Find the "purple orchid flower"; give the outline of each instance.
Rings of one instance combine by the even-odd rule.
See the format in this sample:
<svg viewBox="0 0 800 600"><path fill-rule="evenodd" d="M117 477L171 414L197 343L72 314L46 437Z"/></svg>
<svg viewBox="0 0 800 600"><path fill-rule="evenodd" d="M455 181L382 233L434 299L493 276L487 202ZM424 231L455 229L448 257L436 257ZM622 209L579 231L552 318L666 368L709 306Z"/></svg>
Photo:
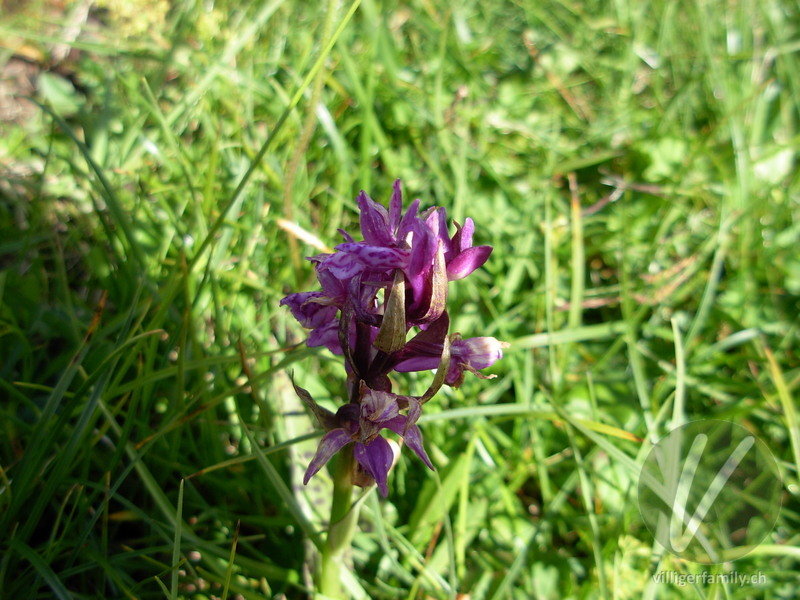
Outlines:
<svg viewBox="0 0 800 600"><path fill-rule="evenodd" d="M484 379L495 377L483 375L479 371L489 367L502 358L502 349L508 345L492 337L479 337L463 339L458 334L454 334L450 344L450 362L445 381L447 385L457 388L462 384L466 370ZM406 358L401 355L400 360L393 369L398 372L411 372L436 369L439 365L442 349L441 344L424 344L415 345L413 341L406 346L405 354Z"/></svg>
<svg viewBox="0 0 800 600"><path fill-rule="evenodd" d="M492 246L472 246L472 239L474 232L474 221L470 218L466 219L463 227L454 221L457 230L451 239L448 235L446 220L446 211L442 206L428 212L426 223L431 231L435 233L438 239L443 246L448 281L463 279L485 263L492 251Z"/></svg>
<svg viewBox="0 0 800 600"><path fill-rule="evenodd" d="M280 306L288 306L294 316L302 326L312 330L307 341L309 347L325 346L335 354L342 355L342 350L338 340L338 321L337 317L338 307L327 303L327 298L320 292L304 292L287 295L280 302Z"/></svg>
<svg viewBox="0 0 800 600"><path fill-rule="evenodd" d="M447 231L445 208L438 208L427 212L424 219L418 216L419 200L415 200L401 219L402 195L400 180L396 180L388 211L362 191L357 199L361 213L360 221L364 241L356 242L346 235L346 242L336 246L337 252L319 265L321 270L329 270L338 278L349 279L368 269L385 273L382 279L378 273L378 281L387 282L393 269L401 269L405 275L412 293L413 300L409 306L408 317L415 324L425 324L436 320L444 309L447 293L447 281L462 279L484 264L493 250L490 246L472 246L474 223L468 217L463 227L456 223L456 232L451 239Z"/></svg>
<svg viewBox="0 0 800 600"><path fill-rule="evenodd" d="M385 428L399 435L430 469L434 469L425 451L417 423L424 404L432 398L444 383L458 388L468 371L486 379L479 371L491 366L502 357L503 343L491 337L462 338L459 334L448 335L450 320L445 307L449 282L464 278L484 264L493 250L490 246L472 246L475 224L468 218L449 235L445 208L434 208L420 214L418 199L403 214L401 183L396 180L388 210L361 191L357 200L360 211L361 242L341 230L345 242L335 246L335 253L311 257L322 291L290 294L280 301L303 326L311 330L307 342L308 346L323 346L345 358L348 402L334 414L318 406L305 390L294 388L326 432L306 472L303 483L307 483L338 451L352 443L356 469L352 474L353 484L365 486L375 482L384 497L388 492L387 476L395 457L389 443L381 434ZM427 391L421 396L403 396L392 393L391 372L437 370ZM420 329L411 339L407 340L409 330Z"/></svg>
<svg viewBox="0 0 800 600"><path fill-rule="evenodd" d="M304 477L304 485L342 448L350 443L354 443L354 456L363 469L375 480L382 495L386 497L388 493L388 472L393 463L394 457L390 444L380 434L381 429L389 429L402 437L408 447L412 449L432 471L433 467L423 447L421 433L417 425L408 422L408 417L399 414L398 396L391 393L378 391L367 388L362 382L362 400L360 407L352 403L342 406L336 414L340 426L327 432L323 437Z"/></svg>

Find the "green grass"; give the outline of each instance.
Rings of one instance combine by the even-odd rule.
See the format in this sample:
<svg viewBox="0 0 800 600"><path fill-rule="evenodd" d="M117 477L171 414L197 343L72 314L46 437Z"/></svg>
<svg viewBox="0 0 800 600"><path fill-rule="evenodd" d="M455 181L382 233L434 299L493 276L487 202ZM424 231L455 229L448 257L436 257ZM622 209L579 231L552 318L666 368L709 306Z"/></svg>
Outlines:
<svg viewBox="0 0 800 600"><path fill-rule="evenodd" d="M435 474L406 451L390 477L389 499L365 498L348 586L358 598L680 598L793 598L798 586L800 430L798 423L800 274L800 182L795 172L800 135L798 2L450 2L423 0L401 5L373 0L313 5L287 0L246 3L175 1L165 18L138 28L98 11L74 35L44 2L2 7L0 66L22 53L38 64L37 109L23 120L0 125L0 598L117 598L306 597L331 492L325 472L303 488L301 478L317 440L289 381L289 373L321 403L334 408L345 387L340 360L302 345L305 333L277 303L285 294L317 286L307 257L320 251L286 232L284 218L331 246L357 225L356 195L361 188L385 203L398 176L408 199L445 206L454 220L475 219L478 241L496 248L485 268L449 287L453 328L466 336L491 335L512 344L490 382L472 378L428 403L421 424ZM709 418L733 420L757 434L777 457L784 481L783 510L766 544L736 563L707 568L667 555L646 531L636 504L637 471L651 443L683 421ZM767 586L705 585L683 588L653 581L654 572L764 572ZM425 389L427 374L394 379L408 390Z"/></svg>

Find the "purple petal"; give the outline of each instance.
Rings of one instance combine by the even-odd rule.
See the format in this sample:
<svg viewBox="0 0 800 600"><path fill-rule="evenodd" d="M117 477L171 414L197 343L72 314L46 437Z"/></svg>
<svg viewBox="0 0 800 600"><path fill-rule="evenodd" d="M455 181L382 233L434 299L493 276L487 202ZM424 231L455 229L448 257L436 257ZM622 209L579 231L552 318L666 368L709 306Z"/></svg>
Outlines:
<svg viewBox="0 0 800 600"><path fill-rule="evenodd" d="M405 426L406 431L413 425L415 425L421 415L422 411L422 407L420 401L415 397L408 397L408 421Z"/></svg>
<svg viewBox="0 0 800 600"><path fill-rule="evenodd" d="M389 228L392 233L396 232L401 219L402 203L401 179L397 179L393 185L393 192L390 200L389 213Z"/></svg>
<svg viewBox="0 0 800 600"><path fill-rule="evenodd" d="M413 292L414 304L420 304L429 272L437 251L437 239L425 223L417 219L413 224L413 230L411 243L412 247L408 264L404 271L408 279L409 285Z"/></svg>
<svg viewBox="0 0 800 600"><path fill-rule="evenodd" d="M457 339L452 342L450 367L447 374L445 382L450 386L459 387L463 381L465 371L469 371L480 377L486 378L477 371L489 367L502 357L502 349L505 344L491 337L477 337L464 340Z"/></svg>
<svg viewBox="0 0 800 600"><path fill-rule="evenodd" d="M412 274L417 273L426 268L431 266L439 246L439 240L435 233L429 228L425 222L417 219L413 228L411 257L408 270Z"/></svg>
<svg viewBox="0 0 800 600"><path fill-rule="evenodd" d="M348 295L347 287L344 280L338 278L328 269L317 269L317 277L321 285L324 295L330 299L332 303L341 308Z"/></svg>
<svg viewBox="0 0 800 600"><path fill-rule="evenodd" d="M421 325L435 321L444 313L448 290L448 281L444 253L441 241L437 241L438 249L435 253L432 266L421 274L415 280L411 280L411 285L414 292L413 300L406 313L409 321ZM421 278L422 288L414 288Z"/></svg>
<svg viewBox="0 0 800 600"><path fill-rule="evenodd" d="M304 485L329 461L332 456L348 443L352 442L351 436L343 429L334 429L324 435L320 442L315 455L308 467L303 480Z"/></svg>
<svg viewBox="0 0 800 600"><path fill-rule="evenodd" d="M423 462L432 470L435 470L424 448L420 428L415 424L408 425L408 428L404 440L407 446L412 449Z"/></svg>
<svg viewBox="0 0 800 600"><path fill-rule="evenodd" d="M421 432L418 426L413 423L408 423L407 417L401 415L385 423L385 426L403 438L406 445L415 452L424 463L432 470L435 470L423 446Z"/></svg>
<svg viewBox="0 0 800 600"><path fill-rule="evenodd" d="M457 226L457 231L452 240L454 252L457 254L467 249L472 247L472 240L474 232L474 223L472 219L467 217L462 228Z"/></svg>
<svg viewBox="0 0 800 600"><path fill-rule="evenodd" d="M323 346L332 352L337 355L343 354L338 334L339 326L339 322L336 318L329 322L311 331L306 343L310 347L316 347Z"/></svg>
<svg viewBox="0 0 800 600"><path fill-rule="evenodd" d="M502 348L507 345L492 337L473 337L475 338L459 339L454 340L451 347L451 357L463 363L468 362L474 369L483 369L489 367L502 358L503 355Z"/></svg>
<svg viewBox="0 0 800 600"><path fill-rule="evenodd" d="M364 443L373 438L385 427L384 423L396 417L399 413L399 409L395 395L389 392L377 391L370 388L362 381L360 387L360 401L359 442Z"/></svg>
<svg viewBox="0 0 800 600"><path fill-rule="evenodd" d="M342 429L348 432L351 436L357 433L359 425L360 411L358 406L352 402L347 404L343 405L337 410L336 417Z"/></svg>
<svg viewBox="0 0 800 600"><path fill-rule="evenodd" d="M447 266L447 277L449 281L461 279L467 276L486 262L493 249L491 246L479 246L469 248L463 251L454 258Z"/></svg>
<svg viewBox="0 0 800 600"><path fill-rule="evenodd" d="M388 392L378 391L367 388L362 386L361 412L362 424L364 420L377 424L381 424L386 421L395 418L398 414L399 409L396 395Z"/></svg>
<svg viewBox="0 0 800 600"><path fill-rule="evenodd" d="M379 435L373 441L368 444L362 444L356 443L354 447L354 456L361 466L374 478L381 493L385 498L388 494L387 477L393 462L394 456L390 445L384 438Z"/></svg>
<svg viewBox="0 0 800 600"><path fill-rule="evenodd" d="M388 246L394 242L393 231L390 230L389 215L384 207L373 200L362 190L357 200L361 212L360 219L361 230L365 241L369 244L380 246Z"/></svg>
<svg viewBox="0 0 800 600"><path fill-rule="evenodd" d="M280 302L280 306L288 306L293 315L301 325L307 328L313 328L318 327L336 318L337 308L318 302L318 300L327 300L327 298L322 292L304 292L287 295Z"/></svg>
<svg viewBox="0 0 800 600"><path fill-rule="evenodd" d="M430 356L420 356L407 359L402 361L395 366L394 370L398 372L412 372L428 370L433 370L437 368L440 361L440 357Z"/></svg>
<svg viewBox="0 0 800 600"><path fill-rule="evenodd" d="M364 265L350 254L338 252L318 264L317 269L318 273L328 270L336 278L340 280L349 280L364 269Z"/></svg>
<svg viewBox="0 0 800 600"><path fill-rule="evenodd" d="M398 227L396 238L397 242L400 243L407 241L406 238L409 233L413 230L414 225L418 220L417 214L419 209L420 201L419 199L415 199L404 215Z"/></svg>
<svg viewBox="0 0 800 600"><path fill-rule="evenodd" d="M402 350L394 354L392 358L396 362L394 369L400 372L407 372L437 369L442 356L444 339L447 335L450 321L445 311L439 318L430 324L411 339Z"/></svg>
<svg viewBox="0 0 800 600"><path fill-rule="evenodd" d="M445 255L448 256L451 251L451 241L447 231L446 216L446 210L442 207L438 207L430 213L426 220L427 225L437 240L441 241L444 249Z"/></svg>
<svg viewBox="0 0 800 600"><path fill-rule="evenodd" d="M417 313L425 298L430 292L429 288L430 270L424 270L410 275L406 272L408 284L406 288L411 290L411 295L412 301L411 305L406 304L406 315L410 322L414 316L409 313Z"/></svg>
<svg viewBox="0 0 800 600"><path fill-rule="evenodd" d="M408 262L410 252L408 250L371 245L357 242L358 243L344 243L335 247L342 255L357 261L363 266L375 269L384 270L400 268L405 267Z"/></svg>

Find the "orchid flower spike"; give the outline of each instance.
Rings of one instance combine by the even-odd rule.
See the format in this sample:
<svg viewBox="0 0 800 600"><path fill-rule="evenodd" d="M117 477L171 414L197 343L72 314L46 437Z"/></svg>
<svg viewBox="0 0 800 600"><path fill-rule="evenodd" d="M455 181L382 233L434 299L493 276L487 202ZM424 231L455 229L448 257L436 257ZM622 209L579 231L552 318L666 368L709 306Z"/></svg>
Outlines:
<svg viewBox="0 0 800 600"><path fill-rule="evenodd" d="M355 461L353 479L356 484L375 482L382 495L388 495L388 475L394 455L381 431L388 430L401 437L405 443L431 470L433 466L424 448L417 421L424 405L444 385L459 387L468 372L489 379L479 372L498 361L506 344L491 337L462 338L459 334L449 334L449 318L446 308L449 282L465 278L485 264L492 251L492 246L473 246L475 224L469 217L449 234L445 209L437 206L421 213L418 199L403 213L401 183L397 180L387 209L362 191L357 198L362 240L357 241L349 234L341 231L344 241L331 253L311 257L322 290L289 294L281 300L300 324L311 330L306 344L311 347L323 346L344 358L347 381L347 400L335 414L320 408L305 390L294 388L326 432L303 478L306 484L338 451L352 443ZM390 373L435 370L433 381L421 397L393 394Z"/></svg>

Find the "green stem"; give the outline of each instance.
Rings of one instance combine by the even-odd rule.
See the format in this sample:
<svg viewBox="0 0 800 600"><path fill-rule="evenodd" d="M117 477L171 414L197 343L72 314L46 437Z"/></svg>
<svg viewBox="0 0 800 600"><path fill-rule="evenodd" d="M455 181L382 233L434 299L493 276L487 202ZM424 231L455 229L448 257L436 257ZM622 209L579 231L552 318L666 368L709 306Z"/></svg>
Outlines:
<svg viewBox="0 0 800 600"><path fill-rule="evenodd" d="M359 506L352 504L352 476L353 458L352 445L343 448L339 453L334 473L334 487L330 521L327 539L322 549L320 569L318 575L318 591L329 598L346 598L341 586L341 572L347 552L350 549L358 518Z"/></svg>

